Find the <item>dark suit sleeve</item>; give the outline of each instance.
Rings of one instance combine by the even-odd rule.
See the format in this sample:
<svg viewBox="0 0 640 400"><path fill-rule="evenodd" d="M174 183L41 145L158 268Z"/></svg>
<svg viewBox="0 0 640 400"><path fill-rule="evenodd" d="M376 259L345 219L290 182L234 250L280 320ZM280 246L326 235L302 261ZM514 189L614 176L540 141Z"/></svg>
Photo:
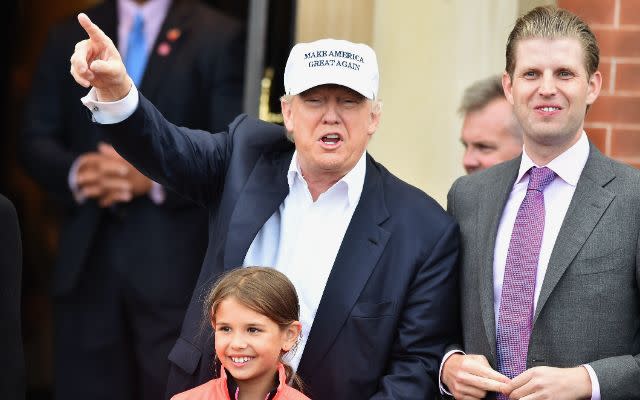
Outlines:
<svg viewBox="0 0 640 400"><path fill-rule="evenodd" d="M133 115L118 124L99 125L99 127L121 155L147 176L159 183L204 206L208 204L222 192L224 180L232 150L232 134L225 132L213 134L176 126L167 121L162 115L141 93L139 104ZM243 117L238 117L230 127L229 131L232 132Z"/></svg>
<svg viewBox="0 0 640 400"><path fill-rule="evenodd" d="M0 357L0 364L4 368L0 376L0 391L3 399L23 399L25 395L25 368L22 348L20 306L22 258L22 251L19 226L15 208L8 199L0 194L0 243L2 243L0 254L0 320L2 324L0 339L4 347Z"/></svg>
<svg viewBox="0 0 640 400"><path fill-rule="evenodd" d="M200 88L188 88L195 93L200 93L201 103L207 104L207 108L202 110L206 116L206 123L199 126L192 126L193 120L180 121L176 120L172 122L192 128L204 129L212 133L225 131L230 123L241 113L242 107L244 76L245 42L245 32L241 24L214 13L211 19L205 19L202 23L216 24L200 34L207 36L206 40L198 39L201 55L194 65L202 82ZM166 197L163 206L170 208L179 208L193 205L192 201L188 200L169 188L165 188ZM194 8L193 12L198 12L198 8ZM214 38L208 37L215 34Z"/></svg>
<svg viewBox="0 0 640 400"><path fill-rule="evenodd" d="M386 375L381 378L379 391L371 398L378 400L384 399L433 398L438 391L438 373L440 361L447 346L457 341L459 332L458 279L457 262L459 242L458 224L451 222L441 234L440 239L432 249L425 249L430 254L419 270L411 287L398 325L398 333L394 342Z"/></svg>

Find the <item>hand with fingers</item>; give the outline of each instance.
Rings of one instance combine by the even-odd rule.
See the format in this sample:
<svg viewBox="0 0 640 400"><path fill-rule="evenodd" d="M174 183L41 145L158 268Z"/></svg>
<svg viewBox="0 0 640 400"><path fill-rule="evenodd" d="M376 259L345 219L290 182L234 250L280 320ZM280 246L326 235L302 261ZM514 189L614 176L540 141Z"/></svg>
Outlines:
<svg viewBox="0 0 640 400"><path fill-rule="evenodd" d="M592 391L591 380L586 368L581 366L570 368L556 368L543 366L529 369L514 378L508 386L510 399L531 400L553 399L562 400L567 400L590 399L592 395Z"/></svg>
<svg viewBox="0 0 640 400"><path fill-rule="evenodd" d="M79 157L76 181L80 193L83 197L97 200L101 207L109 207L116 203L129 202L134 198L148 193L151 189L152 181L141 173L124 159L109 145L102 143L98 147L98 152L87 153Z"/></svg>
<svg viewBox="0 0 640 400"><path fill-rule="evenodd" d="M109 197L104 199L105 202L114 201L129 201L136 197L148 194L152 187L153 181L144 175L120 155L111 145L104 143L99 143L98 148L100 154L108 157L111 161L119 164L126 172L122 177L126 184L120 186L121 190L118 192L113 192Z"/></svg>
<svg viewBox="0 0 640 400"><path fill-rule="evenodd" d="M126 178L129 171L126 165L103 154L96 152L83 154L78 160L78 168L76 178L78 189L83 197L97 200L101 207L108 207L117 202L125 202L131 199L130 191L131 193L130 185Z"/></svg>
<svg viewBox="0 0 640 400"><path fill-rule="evenodd" d="M496 392L508 394L508 384L511 382L509 378L492 369L486 357L479 355L452 354L446 361L443 366L442 377L443 382L456 399L481 399L485 398L488 392Z"/></svg>
<svg viewBox="0 0 640 400"><path fill-rule="evenodd" d="M92 22L86 14L81 13L77 16L79 22L90 38L77 43L73 54L70 60L70 73L78 83L84 87L94 86L98 100L107 102L120 100L127 95L132 85L132 80L127 74L125 66L119 53L112 40L96 25Z"/></svg>

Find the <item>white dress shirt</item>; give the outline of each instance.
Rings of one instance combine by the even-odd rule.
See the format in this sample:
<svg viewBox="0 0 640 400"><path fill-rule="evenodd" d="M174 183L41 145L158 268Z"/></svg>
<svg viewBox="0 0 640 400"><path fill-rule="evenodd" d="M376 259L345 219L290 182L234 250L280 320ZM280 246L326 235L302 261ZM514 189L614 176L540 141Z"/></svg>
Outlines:
<svg viewBox="0 0 640 400"><path fill-rule="evenodd" d="M325 192L314 202L298 163L296 150L293 156L287 175L289 187L289 193L281 205L263 226L254 239L244 259L244 265L272 266L287 276L293 283L298 294L300 306L300 320L302 324L302 337L295 352L286 360L293 368L297 369L304 349L329 275L346 231L362 193L366 169L366 157L364 152L351 171Z"/></svg>
<svg viewBox="0 0 640 400"><path fill-rule="evenodd" d="M556 178L544 189L545 221L543 235L538 263L534 293L534 313L552 251L562 224L576 188L577 183L589 156L589 143L585 132L583 131L578 141L568 149L550 162L546 166L555 172ZM543 167L543 165L536 165L527 154L526 148L524 148L519 170L517 177L502 214L498 229L494 251L493 266L494 310L497 332L497 327L506 260L514 224L518 210L526 194L529 178L528 171L532 166ZM600 400L599 383L594 371L589 364L585 364L592 383L592 400ZM449 356L458 351L451 351L444 356L440 370ZM441 384L441 390L448 394L444 389Z"/></svg>

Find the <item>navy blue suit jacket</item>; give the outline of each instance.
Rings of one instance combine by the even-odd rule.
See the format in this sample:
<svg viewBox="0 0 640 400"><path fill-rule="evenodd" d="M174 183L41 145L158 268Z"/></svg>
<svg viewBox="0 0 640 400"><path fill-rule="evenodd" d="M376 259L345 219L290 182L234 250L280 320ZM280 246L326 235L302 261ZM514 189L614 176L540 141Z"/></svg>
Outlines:
<svg viewBox="0 0 640 400"><path fill-rule="evenodd" d="M458 332L457 270L458 226L432 198L395 177L367 155L365 182L361 198L348 227L325 288L298 370L307 387L309 396L316 399L425 399L436 398L439 362L447 343L455 340ZM288 194L286 174L295 146L285 138L283 127L240 116L230 125L228 131L212 135L177 127L166 121L142 95L139 106L131 117L119 124L101 126L119 152L154 179L209 208L209 244L197 285L178 340L169 357L174 364L168 387L169 395L209 380L213 373L213 346L210 326L202 323L202 295L224 270L240 266L254 237Z"/></svg>

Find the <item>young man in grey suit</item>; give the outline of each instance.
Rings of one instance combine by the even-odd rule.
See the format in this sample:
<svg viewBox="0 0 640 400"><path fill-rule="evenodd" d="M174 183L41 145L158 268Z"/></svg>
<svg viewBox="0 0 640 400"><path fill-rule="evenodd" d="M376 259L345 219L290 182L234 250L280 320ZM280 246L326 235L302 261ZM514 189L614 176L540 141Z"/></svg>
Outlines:
<svg viewBox="0 0 640 400"><path fill-rule="evenodd" d="M524 151L521 157L456 181L449 192L448 208L460 223L462 239L461 277L463 344L445 355L441 372L442 388L458 398L482 398L496 391L498 398L533 399L625 399L640 398L640 184L640 172L603 156L588 140L583 128L586 111L599 95L603 76L598 72L599 50L594 34L582 20L565 10L544 7L535 9L518 19L508 39L503 87L524 131Z"/></svg>

